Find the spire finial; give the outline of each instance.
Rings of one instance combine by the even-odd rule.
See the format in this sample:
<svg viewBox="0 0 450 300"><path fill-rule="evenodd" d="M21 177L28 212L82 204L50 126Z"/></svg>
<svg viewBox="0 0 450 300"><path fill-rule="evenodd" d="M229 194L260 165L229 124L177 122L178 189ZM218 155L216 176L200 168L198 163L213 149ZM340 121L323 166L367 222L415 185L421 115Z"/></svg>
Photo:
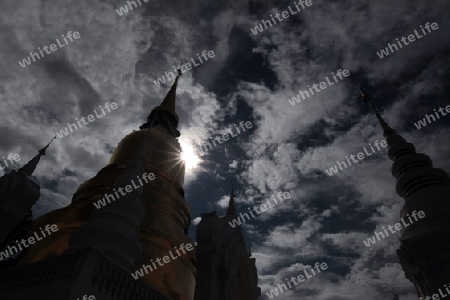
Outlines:
<svg viewBox="0 0 450 300"><path fill-rule="evenodd" d="M368 103L372 110L375 114L380 123L382 128L383 128L384 134L385 137L391 134L396 133L385 121L381 116L377 109L376 108L372 103L371 100L372 100L372 96L362 89L362 87L360 87L361 96L362 96L364 101Z"/></svg>
<svg viewBox="0 0 450 300"><path fill-rule="evenodd" d="M182 75L181 64L180 65L177 69L177 75L173 84L171 88L160 105L154 108L153 111L160 110L166 111L176 118L177 125L178 123L178 116L175 111L176 96L176 92L178 81L181 75Z"/></svg>
<svg viewBox="0 0 450 300"><path fill-rule="evenodd" d="M45 153L47 149L53 141L54 140L57 138L56 134L49 143L43 148L38 151L39 154L41 155L45 155Z"/></svg>
<svg viewBox="0 0 450 300"><path fill-rule="evenodd" d="M231 191L229 203L226 215L231 215L236 216L237 214L235 206L234 196L235 197L234 191L234 187L232 185L232 189Z"/></svg>
<svg viewBox="0 0 450 300"><path fill-rule="evenodd" d="M52 142L52 141L56 139L56 134L51 141L43 148L38 151L38 154L25 165L21 168L18 171L27 176L32 176L40 160L40 157L44 155L47 149Z"/></svg>

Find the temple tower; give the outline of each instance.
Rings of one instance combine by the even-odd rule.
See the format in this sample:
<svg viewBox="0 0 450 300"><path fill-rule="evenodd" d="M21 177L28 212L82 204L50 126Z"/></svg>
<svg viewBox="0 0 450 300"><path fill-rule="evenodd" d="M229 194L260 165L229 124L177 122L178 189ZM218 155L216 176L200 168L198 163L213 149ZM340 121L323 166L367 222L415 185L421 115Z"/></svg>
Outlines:
<svg viewBox="0 0 450 300"><path fill-rule="evenodd" d="M46 151L53 139L43 149L39 150L37 155L26 164L18 170L14 170L6 174L0 178L0 245L4 245L10 238L10 233L21 223L26 222L29 216L32 206L34 206L40 197L40 186L31 178L40 160L41 156L45 155Z"/></svg>
<svg viewBox="0 0 450 300"><path fill-rule="evenodd" d="M425 217L402 229L400 241L401 245L397 252L403 269L407 278L413 282L419 296L424 298L436 293L450 282L450 229L450 223L448 219L450 215L450 176L444 171L434 167L430 158L424 154L416 153L414 145L408 142L391 128L383 119L370 101L372 97L361 89L362 98L370 105L382 127L384 136L388 144L388 154L393 163L391 170L392 175L397 179L396 186L396 193L404 199L405 203L400 213L400 217L406 220L412 215L413 211L424 211Z"/></svg>
<svg viewBox="0 0 450 300"><path fill-rule="evenodd" d="M247 250L241 226L232 222L238 218L234 197L234 191L232 190L228 207L227 212L224 216L220 217L214 212L202 214L202 219L197 228L197 270L198 274L195 295L195 300L256 300L261 295L261 291L258 285L258 278L255 263L255 258L251 257L250 249ZM235 226L233 227L229 222Z"/></svg>
<svg viewBox="0 0 450 300"><path fill-rule="evenodd" d="M138 280L133 279L131 273L167 255L182 244L192 243L187 234L190 223L190 211L184 196L184 178L185 166L180 157L181 147L177 140L180 134L177 128L179 119L175 111L175 99L179 75L162 103L151 111L145 124L122 140L115 150L108 165L98 172L96 176L82 184L75 193L69 206L51 212L35 220L33 230L49 224L56 224L59 230L43 241L32 245L27 253L20 261L17 270L32 265L46 265L50 269L72 264L74 259L78 259L80 267L75 271L67 267L66 281L78 282L78 291L89 292L98 299L148 299L193 300L195 285L195 251L189 252L147 273ZM114 200L108 200L103 207L95 208L94 203L113 193L133 178L137 178L139 173L154 174L154 180L146 182L140 190ZM74 297L75 288L67 283L66 292L71 291L70 297ZM79 281L85 281L82 289Z"/></svg>

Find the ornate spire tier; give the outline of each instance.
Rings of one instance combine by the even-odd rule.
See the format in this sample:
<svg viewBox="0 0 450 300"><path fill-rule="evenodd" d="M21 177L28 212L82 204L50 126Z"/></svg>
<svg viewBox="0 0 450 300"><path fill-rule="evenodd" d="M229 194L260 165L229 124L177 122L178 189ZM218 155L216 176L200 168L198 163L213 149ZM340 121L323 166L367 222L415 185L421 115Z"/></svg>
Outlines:
<svg viewBox="0 0 450 300"><path fill-rule="evenodd" d="M448 254L450 250L450 223L448 219L450 212L450 177L443 169L434 168L431 159L425 154L417 153L413 144L409 143L387 124L370 101L372 97L361 89L361 94L374 112L381 126L388 145L388 155L393 162L391 173L397 180L395 189L398 195L404 199L405 203L400 213L400 217L404 220L409 220L414 213L421 211L425 212L425 217L408 225L401 230L401 246L397 252L401 262L407 278L414 283L419 296L425 297L434 294L440 288L450 281L450 258Z"/></svg>

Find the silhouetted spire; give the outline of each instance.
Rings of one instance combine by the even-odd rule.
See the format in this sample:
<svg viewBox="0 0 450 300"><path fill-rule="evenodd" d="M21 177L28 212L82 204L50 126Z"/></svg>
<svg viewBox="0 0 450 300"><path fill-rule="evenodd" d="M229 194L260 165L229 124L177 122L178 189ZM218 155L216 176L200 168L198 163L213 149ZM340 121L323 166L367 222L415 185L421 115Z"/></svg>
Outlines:
<svg viewBox="0 0 450 300"><path fill-rule="evenodd" d="M176 95L176 91L178 80L182 73L180 68L178 71L178 75L175 80L171 88L166 96L159 106L155 107L147 117L147 122L139 127L141 129L152 128L156 127L163 128L171 135L176 138L180 137L180 133L177 128L179 120L179 118L175 111Z"/></svg>
<svg viewBox="0 0 450 300"><path fill-rule="evenodd" d="M413 144L408 142L387 124L370 102L371 96L361 89L361 94L366 102L368 102L380 122L384 132L388 146L388 157L395 162L391 170L393 176L397 178L396 190L398 195L406 199L412 196L415 192L434 186L448 186L450 183L450 178L447 173L440 169L434 168L431 159L426 155L417 153Z"/></svg>
<svg viewBox="0 0 450 300"><path fill-rule="evenodd" d="M383 129L384 134L385 138L387 135L395 133L395 129L394 131L385 121L381 116L378 111L374 106L370 100L372 99L372 96L370 95L361 88L360 87L360 91L364 101L368 103L372 110L375 114L381 125Z"/></svg>
<svg viewBox="0 0 450 300"><path fill-rule="evenodd" d="M371 102L372 96L368 94L361 88L361 94L364 99L364 101L368 103L375 114L380 123L383 130L383 134L388 144L388 155L391 160L395 160L404 155L408 154L412 154L416 153L415 148L413 144L409 143L386 123L379 113L377 109L375 108Z"/></svg>
<svg viewBox="0 0 450 300"><path fill-rule="evenodd" d="M37 155L21 168L18 171L23 174L27 176L32 176L40 160L41 156L45 155L47 149L52 142L52 141L56 139L56 135L45 147L39 150Z"/></svg>
<svg viewBox="0 0 450 300"><path fill-rule="evenodd" d="M235 196L234 192L234 188L232 185L232 189L231 191L229 203L226 215L231 215L236 216L237 214L235 204L234 198Z"/></svg>
<svg viewBox="0 0 450 300"><path fill-rule="evenodd" d="M179 120L178 116L175 111L176 97L176 91L179 77L182 75L181 69L178 69L178 74L171 88L164 99L160 105L154 108L154 110L163 110L169 113L175 117L177 121Z"/></svg>
<svg viewBox="0 0 450 300"><path fill-rule="evenodd" d="M417 294L423 296L431 293L444 284L450 276L450 272L446 271L436 274L433 268L437 265L441 265L443 270L450 270L450 261L447 254L448 244L442 242L448 240L450 229L448 218L450 211L450 206L448 202L448 196L450 192L450 176L444 171L434 167L430 158L426 154L417 153L413 144L409 143L392 129L388 125L369 101L371 97L361 89L361 94L375 113L383 129L388 148L388 154L393 163L390 171L396 179L395 189L398 195L403 198L405 202L400 212L400 218L404 220L418 211L422 212L425 219L405 226L401 231L400 241L401 245L397 252L403 269L407 278L414 283L417 290ZM429 261L430 253L433 253L433 262ZM400 299L395 295L394 300Z"/></svg>

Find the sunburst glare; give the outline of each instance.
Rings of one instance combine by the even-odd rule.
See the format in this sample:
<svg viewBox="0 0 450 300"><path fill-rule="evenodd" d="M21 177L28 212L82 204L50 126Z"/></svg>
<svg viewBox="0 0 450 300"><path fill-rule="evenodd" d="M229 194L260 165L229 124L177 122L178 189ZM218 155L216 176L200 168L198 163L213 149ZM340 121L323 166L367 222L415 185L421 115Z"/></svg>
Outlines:
<svg viewBox="0 0 450 300"><path fill-rule="evenodd" d="M180 139L179 141L182 151L181 155L181 159L185 162L186 170L189 171L195 169L199 164L201 160L196 154L194 150L194 148L191 143L186 140Z"/></svg>

